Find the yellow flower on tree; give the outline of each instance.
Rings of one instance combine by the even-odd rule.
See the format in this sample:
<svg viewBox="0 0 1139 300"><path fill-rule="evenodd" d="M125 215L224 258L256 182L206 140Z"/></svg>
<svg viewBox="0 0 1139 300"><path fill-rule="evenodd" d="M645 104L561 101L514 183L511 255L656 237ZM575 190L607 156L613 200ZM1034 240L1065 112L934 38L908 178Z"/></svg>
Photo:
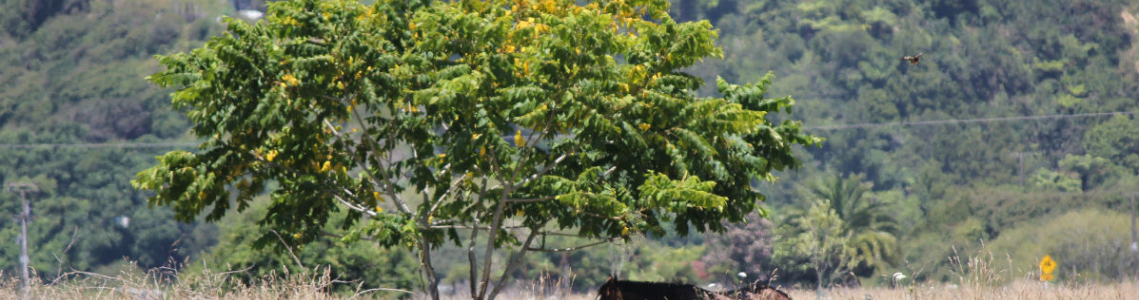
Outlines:
<svg viewBox="0 0 1139 300"><path fill-rule="evenodd" d="M268 162L273 162L274 158L279 154L277 150L271 150L265 157Z"/></svg>
<svg viewBox="0 0 1139 300"><path fill-rule="evenodd" d="M299 83L295 76L291 74L287 74L282 77L282 81L288 86L297 86Z"/></svg>
<svg viewBox="0 0 1139 300"><path fill-rule="evenodd" d="M332 169L331 166L330 161L325 161L322 166L320 170L321 173L325 173L330 171Z"/></svg>

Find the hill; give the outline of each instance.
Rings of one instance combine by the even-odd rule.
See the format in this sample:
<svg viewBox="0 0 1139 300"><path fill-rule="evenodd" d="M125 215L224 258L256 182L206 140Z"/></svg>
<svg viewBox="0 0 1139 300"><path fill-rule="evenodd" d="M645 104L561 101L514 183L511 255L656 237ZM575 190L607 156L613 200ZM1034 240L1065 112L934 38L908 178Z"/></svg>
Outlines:
<svg viewBox="0 0 1139 300"><path fill-rule="evenodd" d="M632 244L534 258L523 272L561 276L577 274L576 288L586 289L603 280L606 272L621 266L637 280L728 281L736 272L767 273L779 267L783 281L816 282L804 255L788 252L803 229L798 220L818 199L837 206L837 197L858 196L846 209L875 216L862 225L849 218L852 234L878 233L862 251L881 260L858 265L852 270L864 284L883 283L884 275L903 270L919 280L950 280L954 265L945 257L988 251L1008 258L1013 266L1030 272L1043 254L1060 257L1064 280L1114 280L1139 267L1139 261L1129 254L1128 205L1139 183L1139 101L1139 5L1127 0L1035 1L991 0L673 0L673 15L680 20L708 20L719 29L725 60L706 61L688 71L712 83L718 74L731 82L756 82L773 73L768 96L790 95L799 103L793 114L812 133L828 138L822 147L798 150L806 163L800 170L783 173L777 184L760 184L775 212L770 223L758 221L735 227L723 236L687 237L668 235ZM0 174L0 183L36 182L42 192L33 197L34 217L30 225L32 264L45 279L69 269L109 272L129 263L149 268L206 256L211 263L270 268L286 254L233 250L249 246L240 234L258 221L241 215L216 224L174 222L169 207L151 207L127 182L157 155L174 148L194 149L186 118L170 108L168 94L142 79L158 70L152 55L190 50L225 31L218 18L241 8L265 8L261 1L0 0ZM336 247L331 237L301 256L328 263L366 274L368 256L389 255L393 265L408 269L406 253L350 249L325 262L321 249ZM0 271L16 270L18 250L15 243L0 244ZM19 230L12 218L0 218L0 240L15 240ZM0 211L16 213L20 198L12 193L0 193ZM464 269L451 267L444 282L462 282ZM916 65L900 58L922 53ZM442 255L462 256L461 251L444 250ZM711 95L712 85L696 92ZM404 277L398 285L416 285Z"/></svg>

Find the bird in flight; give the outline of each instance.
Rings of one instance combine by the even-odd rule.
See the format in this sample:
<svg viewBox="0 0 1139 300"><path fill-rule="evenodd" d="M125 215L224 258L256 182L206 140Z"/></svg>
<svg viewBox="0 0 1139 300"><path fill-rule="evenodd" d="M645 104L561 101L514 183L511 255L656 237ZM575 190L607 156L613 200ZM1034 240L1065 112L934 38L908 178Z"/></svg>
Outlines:
<svg viewBox="0 0 1139 300"><path fill-rule="evenodd" d="M905 56L900 59L908 61L911 65L915 65L919 63L920 58L923 54L919 52L917 55L911 56Z"/></svg>

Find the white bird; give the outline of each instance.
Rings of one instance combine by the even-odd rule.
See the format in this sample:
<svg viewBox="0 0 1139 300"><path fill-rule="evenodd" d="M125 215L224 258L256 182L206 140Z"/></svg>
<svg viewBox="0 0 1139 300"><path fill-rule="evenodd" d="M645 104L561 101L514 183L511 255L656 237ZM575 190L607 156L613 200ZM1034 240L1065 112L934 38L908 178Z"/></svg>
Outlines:
<svg viewBox="0 0 1139 300"><path fill-rule="evenodd" d="M900 272L897 272L893 274L894 281L895 280L901 280L907 278L907 276Z"/></svg>

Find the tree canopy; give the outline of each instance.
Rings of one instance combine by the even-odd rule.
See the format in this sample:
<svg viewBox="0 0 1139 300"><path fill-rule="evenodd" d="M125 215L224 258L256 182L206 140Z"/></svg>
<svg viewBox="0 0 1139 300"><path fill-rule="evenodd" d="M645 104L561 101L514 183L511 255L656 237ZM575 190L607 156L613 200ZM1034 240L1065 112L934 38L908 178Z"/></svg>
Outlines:
<svg viewBox="0 0 1139 300"><path fill-rule="evenodd" d="M488 291L493 250L506 246L515 249L504 270L507 275L528 250L549 251L531 243L541 234L570 230L582 237L612 240L647 233L663 233L662 222L674 222L679 233L723 230L722 220L737 222L758 209L764 195L752 187L753 180L776 180L771 172L797 166L792 146L817 144L822 138L800 133L801 121L772 121L770 114L791 111L792 98L764 98L770 75L752 86L715 82L722 97L697 97L694 93L704 82L680 70L706 58L723 56L714 42L718 36L707 21L678 23L670 18L666 1L601 1L582 6L570 1L545 0L428 2L380 1L366 6L352 1L297 0L272 3L265 23L231 22L227 33L190 52L158 57L165 70L148 77L159 86L176 88L172 104L190 118L193 134L205 139L200 152L172 151L158 158L160 164L139 173L133 183L136 188L155 191L150 203L173 206L180 220L191 220L200 214L216 221L233 206L242 211L255 195L269 190L272 200L260 224L276 230L259 238L257 245L301 244L316 238L334 211L349 212L341 227L353 229L345 239L372 238L385 245L416 248L433 296L437 282L429 251L448 240L469 247L473 296L492 299L497 291Z"/></svg>

